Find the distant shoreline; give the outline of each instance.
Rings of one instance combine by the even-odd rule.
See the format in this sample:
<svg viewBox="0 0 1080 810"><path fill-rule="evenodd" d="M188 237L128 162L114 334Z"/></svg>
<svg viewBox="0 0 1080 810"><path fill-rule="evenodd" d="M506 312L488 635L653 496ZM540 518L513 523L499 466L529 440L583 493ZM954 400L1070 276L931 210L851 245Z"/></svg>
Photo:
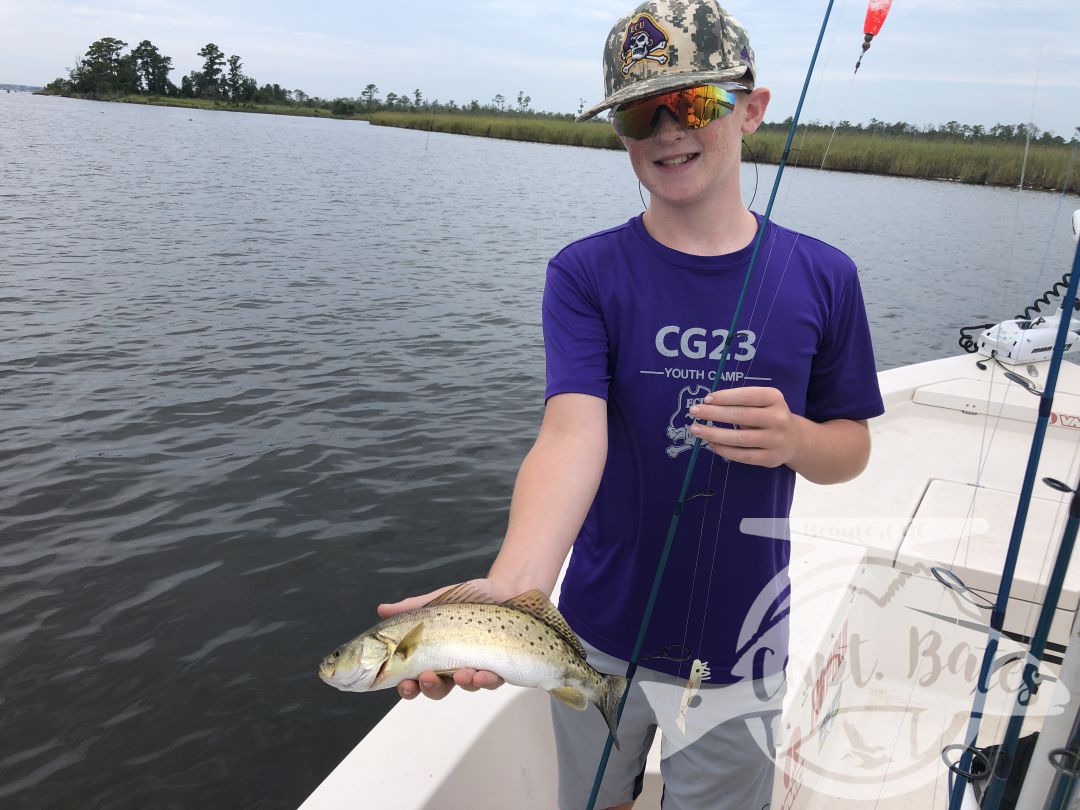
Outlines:
<svg viewBox="0 0 1080 810"><path fill-rule="evenodd" d="M797 165L841 171L999 187L1018 187L1023 172L1025 190L1059 191L1066 178L1073 149L1070 145L1031 144L1025 168L1023 143L950 140L932 141L897 135L817 131L800 131L796 138L791 159ZM622 149L622 144L606 122L579 123L555 116L471 114L383 111L339 116L324 108L252 103L236 104L217 100L129 95L111 100L124 103L210 110L368 121L374 125L510 140L607 149ZM775 123L745 139L756 160L766 164L779 163L787 133ZM1071 183L1070 195L1080 194L1077 183Z"/></svg>
<svg viewBox="0 0 1080 810"><path fill-rule="evenodd" d="M326 118L338 118L346 120L366 120L367 115L340 116L335 115L325 108L316 108L292 105L280 105L261 103L234 103L220 100L157 96L134 94L107 99L96 99L73 95L63 95L45 92L39 92L35 94L109 103L122 103L149 106L161 106L216 111L239 112Z"/></svg>
<svg viewBox="0 0 1080 810"><path fill-rule="evenodd" d="M797 165L839 171L1000 187L1018 187L1023 171L1025 190L1060 191L1067 174L1072 146L1031 145L1025 170L1023 144L950 141L928 141L902 136L819 131L799 132L796 137L791 160ZM604 122L577 123L564 120L510 116L485 116L396 112L376 112L367 117L371 124L483 137L620 150L623 146L609 125ZM745 139L756 160L768 164L779 164L787 134L772 124L767 131L755 133ZM1080 193L1073 182L1069 193Z"/></svg>

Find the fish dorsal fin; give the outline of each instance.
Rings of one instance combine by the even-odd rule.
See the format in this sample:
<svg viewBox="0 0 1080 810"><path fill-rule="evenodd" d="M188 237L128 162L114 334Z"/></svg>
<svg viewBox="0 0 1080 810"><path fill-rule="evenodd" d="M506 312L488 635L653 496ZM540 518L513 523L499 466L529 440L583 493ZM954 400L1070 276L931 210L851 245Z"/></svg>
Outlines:
<svg viewBox="0 0 1080 810"><path fill-rule="evenodd" d="M544 592L534 589L502 602L503 606L517 610L541 621L559 635L582 659L586 659L586 653L580 640Z"/></svg>
<svg viewBox="0 0 1080 810"><path fill-rule="evenodd" d="M428 607L439 605L464 603L471 604L497 604L497 601L482 591L470 582L465 582L452 587L438 596L428 603Z"/></svg>
<svg viewBox="0 0 1080 810"><path fill-rule="evenodd" d="M393 655L399 657L406 661L419 644L422 638L424 623L420 622L407 633L395 647Z"/></svg>

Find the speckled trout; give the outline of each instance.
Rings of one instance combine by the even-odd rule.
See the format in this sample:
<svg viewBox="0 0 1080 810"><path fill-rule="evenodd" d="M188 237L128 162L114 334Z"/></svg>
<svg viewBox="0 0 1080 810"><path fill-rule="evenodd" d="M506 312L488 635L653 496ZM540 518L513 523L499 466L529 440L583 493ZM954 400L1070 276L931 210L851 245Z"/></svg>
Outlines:
<svg viewBox="0 0 1080 810"><path fill-rule="evenodd" d="M330 653L320 664L319 677L342 691L363 692L392 687L429 669L443 676L464 668L489 670L513 685L541 688L566 705L583 712L591 701L600 711L614 736L616 712L626 683L625 677L598 673L587 662L582 643L544 593L536 589L499 603L466 582L443 593L425 606L386 619Z"/></svg>

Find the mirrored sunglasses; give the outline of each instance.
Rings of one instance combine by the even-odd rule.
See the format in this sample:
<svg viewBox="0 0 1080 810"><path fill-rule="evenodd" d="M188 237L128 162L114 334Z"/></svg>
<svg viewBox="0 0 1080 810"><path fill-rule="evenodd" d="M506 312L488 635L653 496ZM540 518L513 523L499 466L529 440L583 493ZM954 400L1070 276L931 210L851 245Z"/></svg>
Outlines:
<svg viewBox="0 0 1080 810"><path fill-rule="evenodd" d="M650 137L655 128L660 109L665 108L670 111L678 123L685 129L698 129L731 113L736 107L736 90L747 90L740 85L704 85L678 90L649 97L613 110L610 117L615 130L619 135L638 140Z"/></svg>

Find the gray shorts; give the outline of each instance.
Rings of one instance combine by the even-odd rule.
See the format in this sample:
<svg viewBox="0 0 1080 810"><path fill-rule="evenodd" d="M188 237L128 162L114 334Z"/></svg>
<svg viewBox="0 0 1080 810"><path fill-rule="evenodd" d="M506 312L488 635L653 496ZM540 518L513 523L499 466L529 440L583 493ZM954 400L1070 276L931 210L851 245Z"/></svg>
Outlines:
<svg viewBox="0 0 1080 810"><path fill-rule="evenodd" d="M685 679L638 667L618 730L620 750L612 749L596 805L597 809L612 807L636 798L642 789L646 760L657 728L661 730L661 774L664 785L663 810L759 810L770 806L774 775L775 743L785 686L783 673L762 680L726 685L703 684L697 696L683 714L685 732L676 723L687 684ZM581 713L551 700L559 774L559 805L562 810L585 810L607 735L606 723L593 705ZM589 663L600 672L625 675L627 663L585 644Z"/></svg>

